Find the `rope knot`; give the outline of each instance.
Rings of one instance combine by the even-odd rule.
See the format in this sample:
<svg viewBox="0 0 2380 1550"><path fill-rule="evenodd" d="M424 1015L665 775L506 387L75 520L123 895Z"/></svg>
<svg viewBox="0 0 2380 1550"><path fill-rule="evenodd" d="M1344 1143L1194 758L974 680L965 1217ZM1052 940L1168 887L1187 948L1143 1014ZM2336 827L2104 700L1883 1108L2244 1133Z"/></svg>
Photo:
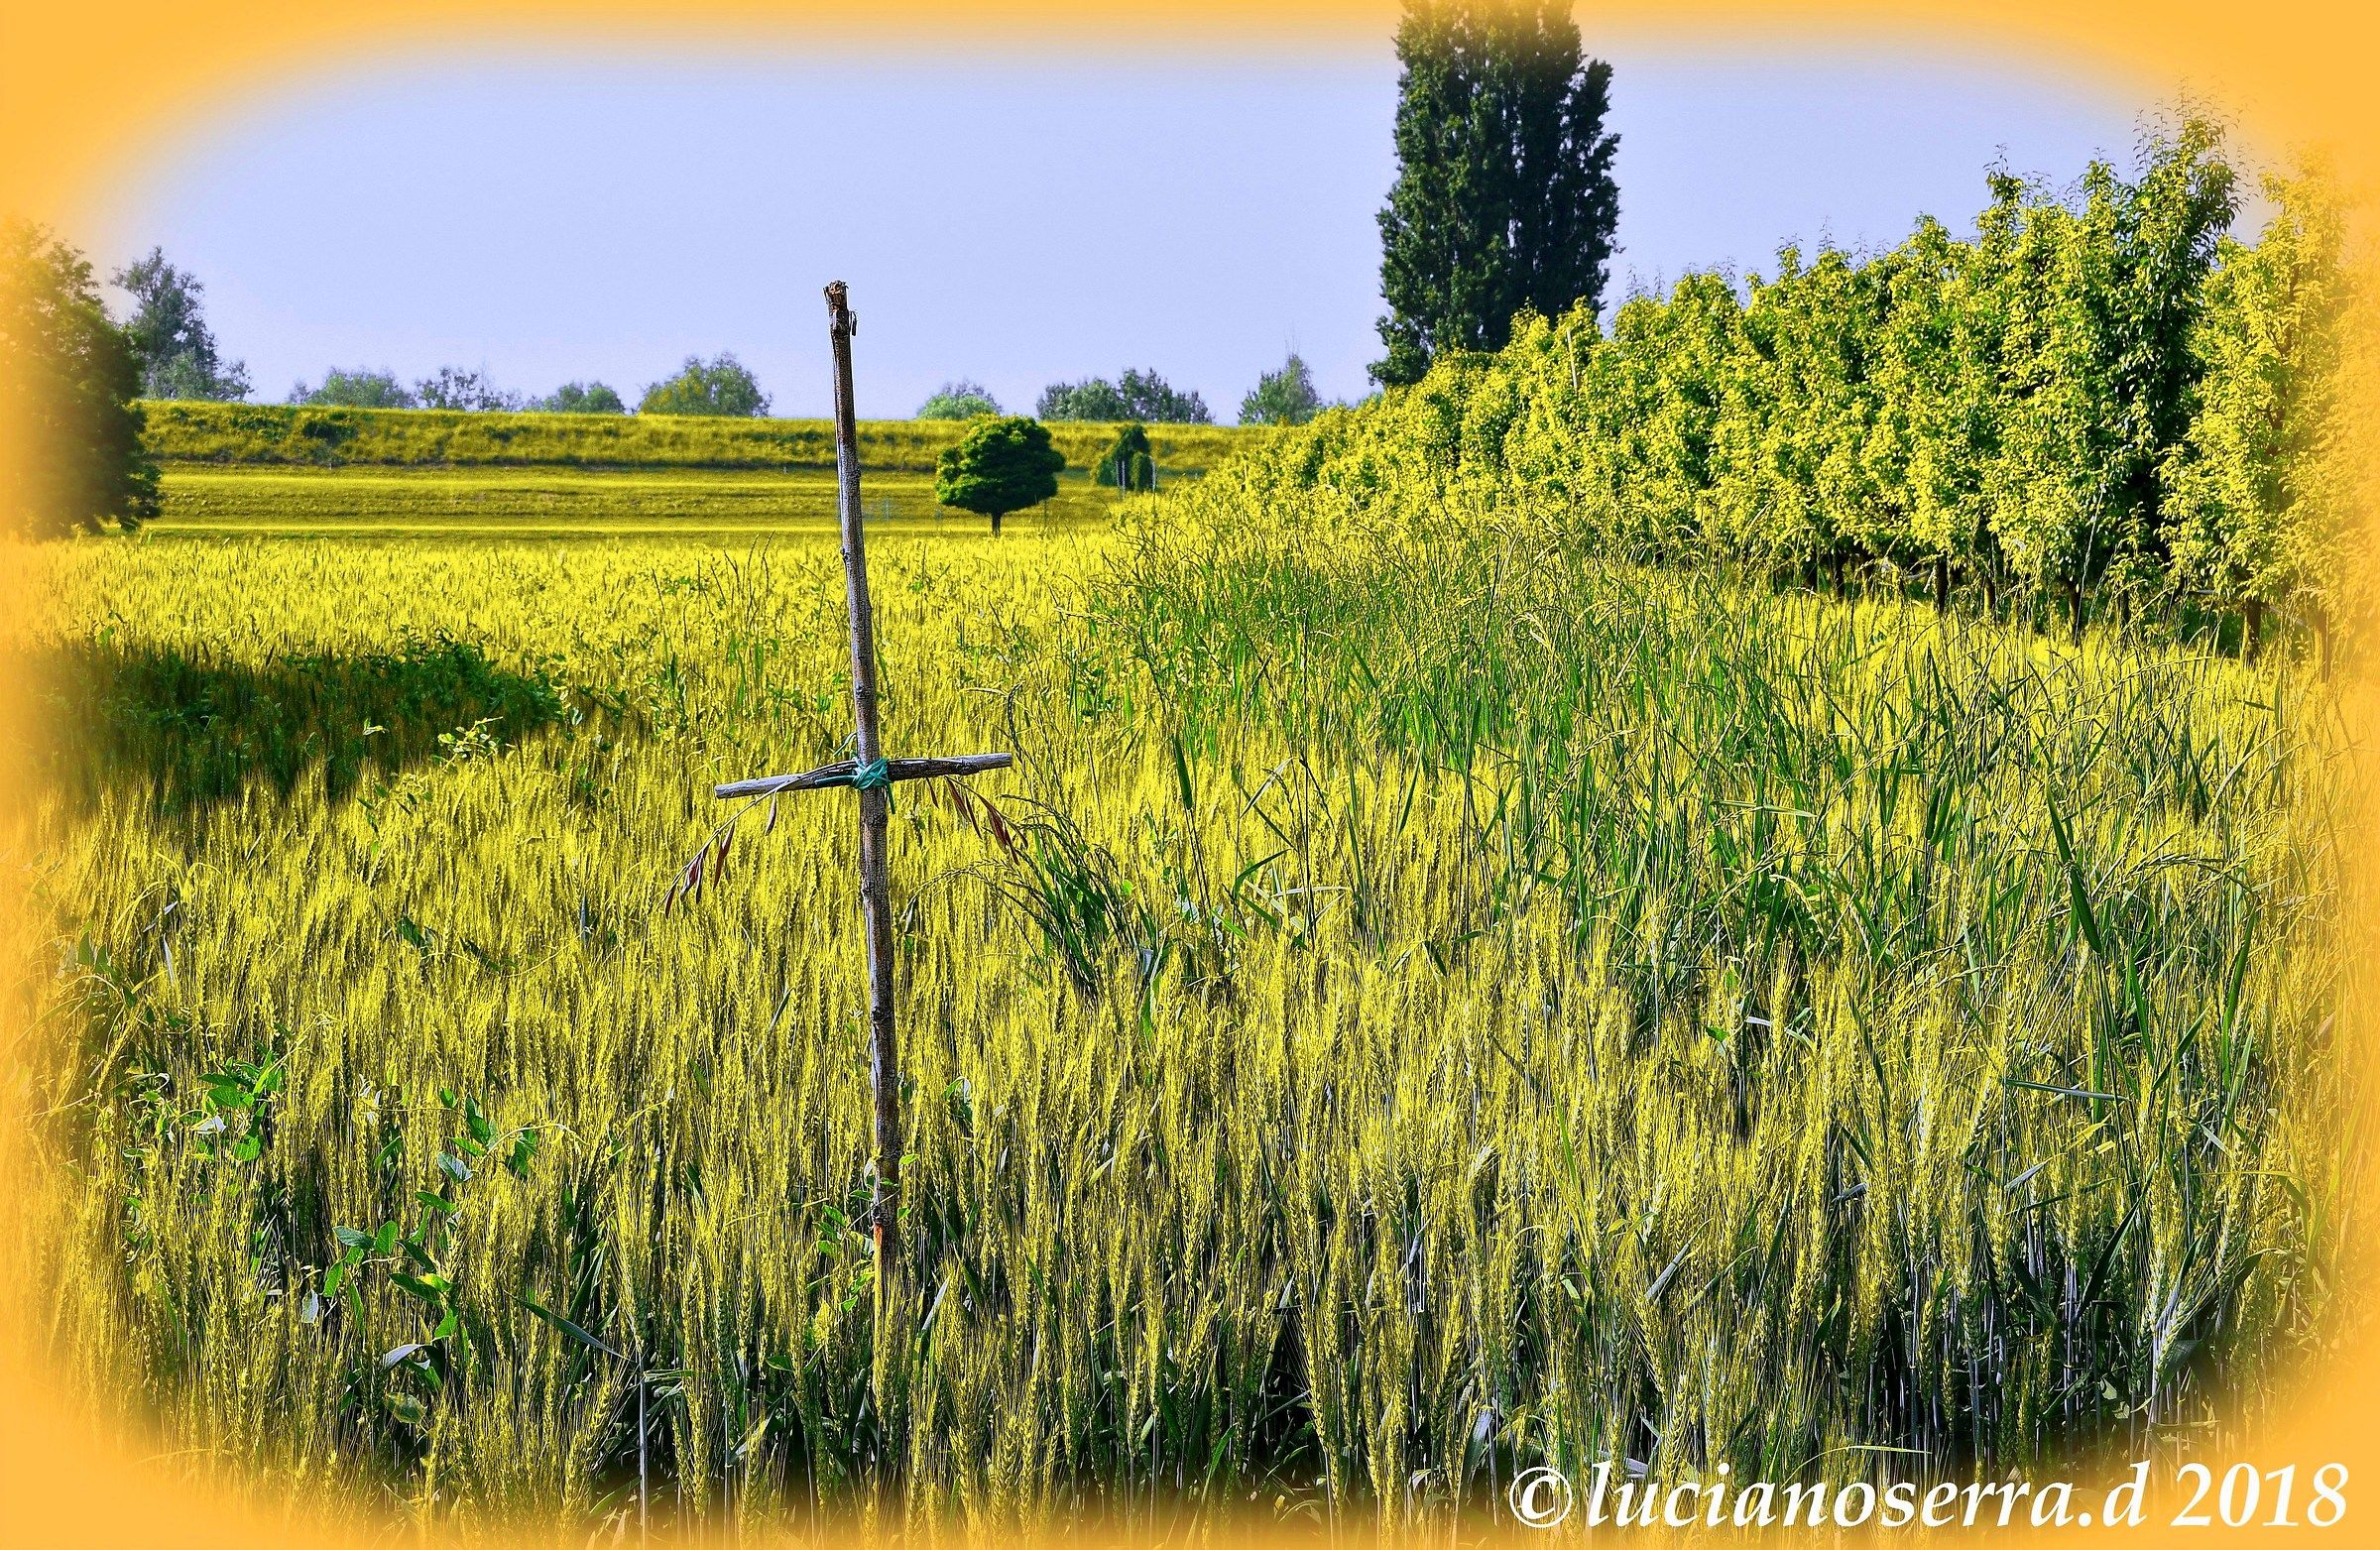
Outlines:
<svg viewBox="0 0 2380 1550"><path fill-rule="evenodd" d="M893 783L888 762L881 758L856 765L848 783L857 790L887 789Z"/></svg>

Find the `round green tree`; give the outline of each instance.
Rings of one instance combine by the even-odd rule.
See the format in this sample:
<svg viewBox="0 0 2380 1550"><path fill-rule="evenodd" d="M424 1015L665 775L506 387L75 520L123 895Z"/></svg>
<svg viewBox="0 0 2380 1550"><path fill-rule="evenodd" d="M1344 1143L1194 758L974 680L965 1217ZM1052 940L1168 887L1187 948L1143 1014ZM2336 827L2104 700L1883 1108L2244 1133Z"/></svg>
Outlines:
<svg viewBox="0 0 2380 1550"><path fill-rule="evenodd" d="M941 504L990 517L993 535L998 536L1004 515L1036 505L1056 495L1056 473L1065 466L1065 457L1054 448L1048 428L1029 417L1012 416L977 421L962 439L942 451L937 462L936 495Z"/></svg>

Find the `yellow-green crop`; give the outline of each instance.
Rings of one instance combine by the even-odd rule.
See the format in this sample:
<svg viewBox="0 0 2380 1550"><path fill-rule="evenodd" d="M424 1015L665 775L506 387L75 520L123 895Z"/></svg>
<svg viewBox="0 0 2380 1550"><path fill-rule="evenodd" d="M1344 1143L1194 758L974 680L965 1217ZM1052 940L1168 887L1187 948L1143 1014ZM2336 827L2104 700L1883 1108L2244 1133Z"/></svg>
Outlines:
<svg viewBox="0 0 2380 1550"><path fill-rule="evenodd" d="M835 530L836 475L830 467L779 471L683 469L596 472L578 468L416 467L312 468L244 464L230 467L177 467L165 482L158 527L169 532L375 535L468 534L572 537L685 533L827 536ZM870 472L864 500L872 530L951 537L989 528L985 519L937 504L932 474ZM1104 519L1116 500L1082 472L1060 475L1058 495L1043 504L1011 516L1024 530Z"/></svg>
<svg viewBox="0 0 2380 1550"><path fill-rule="evenodd" d="M146 538L50 546L51 605L18 632L45 662L60 736L13 861L56 941L35 1158L61 1204L13 1268L56 1306L55 1353L90 1390L151 1411L189 1459L433 1518L511 1510L586 1521L625 1507L780 1523L895 1481L908 1510L982 1522L1111 1500L1285 1501L1343 1514L1440 1514L1540 1458L1767 1478L1983 1475L2113 1434L2151 1449L2209 1418L2217 1383L2250 1400L2317 1330L2349 1194L2334 1021L2361 984L2334 937L2344 754L2328 691L2301 670L2093 638L2082 651L1926 609L1621 568L1524 527L1280 525L1244 519L1094 537L885 537L875 554L892 753L1013 749L1017 768L955 793L902 786L892 831L911 1150L899 1301L880 1331L862 1235L869 1136L849 796L830 790L749 814L697 896L661 910L672 877L719 823L713 780L824 763L846 733L841 573L830 541Z"/></svg>

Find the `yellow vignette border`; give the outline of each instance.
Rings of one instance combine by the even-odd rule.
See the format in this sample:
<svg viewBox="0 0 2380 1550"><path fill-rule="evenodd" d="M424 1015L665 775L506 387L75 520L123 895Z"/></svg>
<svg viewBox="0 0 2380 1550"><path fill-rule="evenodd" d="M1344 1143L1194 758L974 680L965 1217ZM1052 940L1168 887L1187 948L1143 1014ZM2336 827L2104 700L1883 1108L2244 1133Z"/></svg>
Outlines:
<svg viewBox="0 0 2380 1550"><path fill-rule="evenodd" d="M494 45L512 53L755 44L797 50L981 57L987 49L1089 61L1122 45L1220 58L1376 47L1394 26L1395 0L1220 0L1123 4L896 0L864 8L791 0L413 0L401 7L350 0L258 4L142 0L73 8L17 0L0 17L0 212L72 225L180 125L301 76L402 51L430 60ZM1687 50L1903 49L1985 57L2014 68L2116 79L2128 93L2160 100L2183 88L2231 112L2255 146L2322 145L2370 214L2380 179L2380 93L2370 81L2380 11L2354 0L1615 0L1579 7L1591 47L1619 39ZM44 1311L0 1268L0 1543L141 1546L258 1542L330 1546L386 1540L396 1526L369 1532L288 1511L269 1515L187 1485L138 1440L94 1433L40 1370ZM2210 1467L2245 1459L2262 1469L2343 1462L2351 1469L2348 1517L2333 1530L2218 1530L2224 1544L2322 1537L2353 1544L2380 1518L2380 1408L2365 1391L2380 1370L2380 1330L2369 1317L2338 1336L2268 1422ZM0 662L0 858L12 875L0 888L0 1137L32 1124L22 1054L42 1031L28 1022L39 953L15 896L19 848L9 831L35 770L43 699L23 660ZM2369 763L2350 858L2351 938L2369 957L2380 952ZM43 1211L32 1193L49 1182L0 1161L0 1256L12 1258ZM2367 1307L2380 1307L2380 1263L2366 1207L2347 1254ZM32 583L21 550L0 548L0 607L21 618ZM2351 725L2368 735L2380 698L2370 665L2344 692ZM2376 1017L2364 1007L2343 1033L2364 1079L2375 1069ZM2126 1545L2204 1542L2208 1532L2149 1526L2121 1534ZM2370 1137L2368 1093L2341 1133ZM34 449L0 443L0 470ZM2348 1171L2371 1183L2373 1162L2359 1154Z"/></svg>

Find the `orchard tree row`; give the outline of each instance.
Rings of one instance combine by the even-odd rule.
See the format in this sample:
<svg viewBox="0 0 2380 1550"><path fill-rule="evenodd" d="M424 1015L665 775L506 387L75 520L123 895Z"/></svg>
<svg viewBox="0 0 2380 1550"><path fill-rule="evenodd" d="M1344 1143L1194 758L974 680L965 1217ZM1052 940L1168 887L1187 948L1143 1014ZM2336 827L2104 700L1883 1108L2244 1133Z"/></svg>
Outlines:
<svg viewBox="0 0 2380 1550"><path fill-rule="evenodd" d="M2231 233L2242 185L2215 124L2190 117L2148 127L2131 176L2101 162L2063 191L1996 171L1970 239L1928 217L1888 253L1782 250L1774 277L1690 273L1666 296L1629 298L1604 332L1589 305L1553 319L1524 313L1495 353L1441 353L1422 379L1271 445L1234 481L1301 490L1353 508L1464 497L1554 519L1616 553L1818 580L1887 576L1930 587L1941 605L1970 587L1990 609L2056 614L2079 639L2085 619L2236 617L2250 652L2274 609L2305 623L2327 659L2333 629L2363 610L2359 490L2345 381L2357 369L2339 199L2315 164L2261 179L2272 216L2252 242Z"/></svg>

